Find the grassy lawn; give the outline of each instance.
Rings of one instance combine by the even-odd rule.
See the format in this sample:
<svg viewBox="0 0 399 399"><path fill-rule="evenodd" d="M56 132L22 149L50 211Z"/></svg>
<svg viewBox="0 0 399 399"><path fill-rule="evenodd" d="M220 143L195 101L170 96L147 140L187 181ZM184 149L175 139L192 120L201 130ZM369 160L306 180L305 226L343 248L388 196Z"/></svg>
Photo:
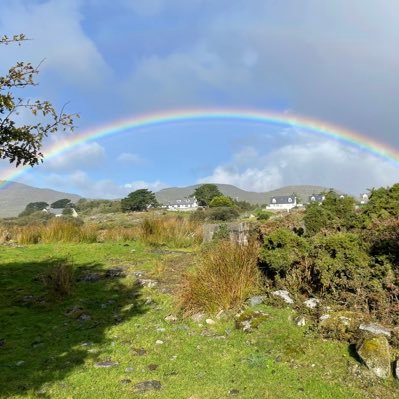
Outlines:
<svg viewBox="0 0 399 399"><path fill-rule="evenodd" d="M346 344L323 340L317 337L307 328L297 327L292 320L295 315L291 309L276 309L261 305L257 307L269 315L255 332L247 334L235 329L232 318L219 320L210 315L216 323L212 325L181 319L173 323L164 320L169 314L175 314L172 284L176 284L176 274L181 273L181 267L173 268L186 256L189 264L190 254L151 250L136 242L126 243L40 245L12 248L3 247L0 251L0 398L179 398L183 399L230 398L332 398L399 398L399 385L394 381L384 383L351 370L359 370L359 364L351 355ZM39 276L61 259L74 264L76 284L72 295L63 300L50 297ZM137 394L135 386L142 381L160 381L161 390ZM159 284L152 288L137 285L137 277L156 280ZM123 268L124 276L107 276L104 271L111 268ZM97 362L114 361L113 367L106 368L96 367Z"/></svg>

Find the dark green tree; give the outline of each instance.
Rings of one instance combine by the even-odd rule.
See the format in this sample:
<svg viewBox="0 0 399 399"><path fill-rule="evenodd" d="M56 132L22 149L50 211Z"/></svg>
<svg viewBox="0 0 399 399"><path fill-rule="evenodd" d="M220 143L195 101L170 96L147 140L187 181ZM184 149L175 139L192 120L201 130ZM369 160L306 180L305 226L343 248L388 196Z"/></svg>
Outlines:
<svg viewBox="0 0 399 399"><path fill-rule="evenodd" d="M215 184L203 184L195 189L193 195L201 206L209 206L211 201L214 197L221 196L223 195Z"/></svg>
<svg viewBox="0 0 399 399"><path fill-rule="evenodd" d="M64 198L66 199L61 199L56 201L51 204L51 208L54 209L61 209L69 207L72 205L70 199L68 199Z"/></svg>
<svg viewBox="0 0 399 399"><path fill-rule="evenodd" d="M34 202L27 204L27 205L22 213L21 212L19 216L27 216L35 212L40 211L47 208L49 205L48 203L41 201L43 202Z"/></svg>
<svg viewBox="0 0 399 399"><path fill-rule="evenodd" d="M391 216L399 216L399 182L390 187L385 188L373 189L371 190L368 203L364 207L364 214L368 216L370 219L383 218L387 218Z"/></svg>
<svg viewBox="0 0 399 399"><path fill-rule="evenodd" d="M126 197L121 200L121 207L123 212L136 211L146 211L150 207L156 207L159 205L153 192L147 189L140 189L130 193L127 197Z"/></svg>
<svg viewBox="0 0 399 399"><path fill-rule="evenodd" d="M39 72L40 64L34 67L31 63L21 62L17 62L16 65L12 66L4 76L0 76L0 158L9 160L10 163L34 166L42 161L43 155L41 151L43 139L49 135L59 130L64 131L74 129L74 121L78 114L64 114L64 107L58 112L49 101L37 100L33 101L19 97L16 97L16 93L21 89L37 85L35 78ZM28 110L37 118L37 122L30 124L17 124L15 118L21 110ZM0 45L19 44L27 39L25 35L19 34L12 37L4 36L0 38Z"/></svg>

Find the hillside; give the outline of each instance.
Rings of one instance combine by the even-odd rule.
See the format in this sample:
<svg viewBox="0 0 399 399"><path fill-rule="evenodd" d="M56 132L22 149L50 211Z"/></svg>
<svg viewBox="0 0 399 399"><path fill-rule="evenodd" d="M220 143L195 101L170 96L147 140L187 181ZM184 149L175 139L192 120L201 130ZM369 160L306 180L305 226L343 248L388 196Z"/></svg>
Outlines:
<svg viewBox="0 0 399 399"><path fill-rule="evenodd" d="M309 196L314 193L318 193L329 190L328 188L319 186L308 185L288 186L266 192L254 192L246 191L232 185L222 184L216 184L223 194L239 200L244 200L252 204L262 204L269 203L270 198L274 196L288 195L295 193L306 203ZM177 187L163 189L156 193L157 198L159 202L163 203L187 197L193 194L194 191L200 184L181 188Z"/></svg>
<svg viewBox="0 0 399 399"><path fill-rule="evenodd" d="M13 182L5 187L0 189L0 217L9 217L16 216L23 211L28 203L33 202L44 201L50 203L60 199L67 198L74 202L83 197L75 194L61 192L49 189L36 188L25 184Z"/></svg>

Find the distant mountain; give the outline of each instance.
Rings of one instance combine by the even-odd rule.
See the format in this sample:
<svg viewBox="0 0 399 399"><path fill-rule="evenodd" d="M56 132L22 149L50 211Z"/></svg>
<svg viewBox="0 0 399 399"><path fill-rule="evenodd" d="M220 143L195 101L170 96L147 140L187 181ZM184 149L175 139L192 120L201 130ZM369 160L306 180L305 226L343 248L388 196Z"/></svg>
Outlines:
<svg viewBox="0 0 399 399"><path fill-rule="evenodd" d="M278 189L266 192L254 192L246 191L232 185L222 184L216 184L220 191L225 195L232 197L233 199L244 200L252 204L262 204L269 203L270 198L274 196L279 196L290 195L294 193L305 203L308 202L308 197L313 194L317 194L324 191L328 191L329 188L319 186L309 185L286 186ZM182 188L176 187L164 189L157 192L156 196L159 202L163 203L187 197L193 194L195 189L201 185L199 184Z"/></svg>
<svg viewBox="0 0 399 399"><path fill-rule="evenodd" d="M60 192L54 190L37 188L19 183L13 182L8 184L5 188L0 188L0 217L9 217L16 216L23 211L28 203L35 202L44 201L50 204L60 199L67 198L74 202L78 201L82 197L75 194Z"/></svg>

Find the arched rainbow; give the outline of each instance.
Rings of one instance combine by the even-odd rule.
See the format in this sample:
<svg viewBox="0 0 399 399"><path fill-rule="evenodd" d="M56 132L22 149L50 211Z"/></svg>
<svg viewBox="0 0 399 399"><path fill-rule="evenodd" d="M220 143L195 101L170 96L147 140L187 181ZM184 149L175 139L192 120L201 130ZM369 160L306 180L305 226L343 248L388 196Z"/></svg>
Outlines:
<svg viewBox="0 0 399 399"><path fill-rule="evenodd" d="M317 135L343 143L369 153L381 159L389 162L399 168L399 151L384 144L371 139L359 133L328 123L304 116L261 110L229 109L183 109L142 115L119 120L75 134L53 145L45 151L45 159L50 159L74 148L81 144L129 130L156 126L186 122L223 120L260 123L295 127ZM24 173L30 167L23 167L16 169L8 169L0 175L0 188Z"/></svg>

